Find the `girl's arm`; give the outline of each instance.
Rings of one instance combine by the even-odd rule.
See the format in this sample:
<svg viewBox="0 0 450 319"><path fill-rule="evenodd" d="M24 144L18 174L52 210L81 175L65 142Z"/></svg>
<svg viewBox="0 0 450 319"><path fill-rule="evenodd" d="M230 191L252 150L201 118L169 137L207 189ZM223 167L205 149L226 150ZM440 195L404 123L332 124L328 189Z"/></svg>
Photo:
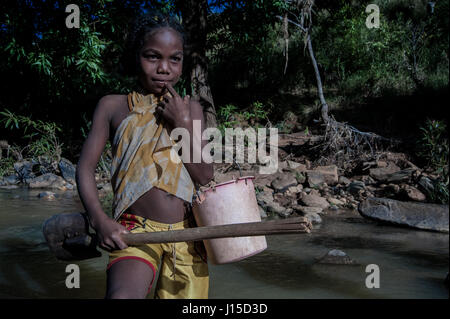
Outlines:
<svg viewBox="0 0 450 319"><path fill-rule="evenodd" d="M201 140L201 150L194 149L193 145L194 143L193 128L193 120L199 120L201 124L201 133L203 133L205 126L205 121L203 113L202 106L196 101L190 100L191 116L191 121L185 125L182 125L189 131L190 141L190 162L184 164L194 182L195 182L203 186L213 179L214 175L213 167L213 163L208 164L204 162L202 157L200 163L193 163L193 156L194 152L200 153L200 154L207 142L206 140Z"/></svg>
<svg viewBox="0 0 450 319"><path fill-rule="evenodd" d="M201 155L203 148L207 143L207 141L201 141L201 149L196 148L194 147L193 120L201 120L201 125L200 134L202 134L205 127L205 121L202 108L198 101L191 100L187 95L182 99L173 88L170 83L166 83L166 87L173 97L165 96L164 101L156 108L156 112L166 119L171 128L170 131L174 128L184 128L189 132L189 137L190 158L183 162L192 179L196 184L205 185L214 178L213 164L205 163ZM200 163L193 163L194 153L200 154Z"/></svg>
<svg viewBox="0 0 450 319"><path fill-rule="evenodd" d="M118 248L123 249L127 247L120 237L120 233L127 232L126 228L112 220L104 213L100 202L95 179L95 169L109 137L109 128L112 111L114 108L114 97L106 96L100 100L94 113L93 121L91 130L83 146L76 172L77 187L79 195L85 209L88 214L92 227L98 232L101 247L109 250Z"/></svg>

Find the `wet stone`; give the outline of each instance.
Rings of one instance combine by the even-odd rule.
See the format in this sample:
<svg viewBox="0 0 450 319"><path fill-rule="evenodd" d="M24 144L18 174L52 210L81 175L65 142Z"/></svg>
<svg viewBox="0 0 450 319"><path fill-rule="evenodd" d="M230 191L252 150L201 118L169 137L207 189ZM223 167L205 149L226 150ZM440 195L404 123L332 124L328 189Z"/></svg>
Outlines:
<svg viewBox="0 0 450 319"><path fill-rule="evenodd" d="M321 264L327 264L346 265L356 265L356 262L352 259L344 252L340 250L336 249L332 249L334 250L330 250L327 254L320 258L319 257L318 263Z"/></svg>

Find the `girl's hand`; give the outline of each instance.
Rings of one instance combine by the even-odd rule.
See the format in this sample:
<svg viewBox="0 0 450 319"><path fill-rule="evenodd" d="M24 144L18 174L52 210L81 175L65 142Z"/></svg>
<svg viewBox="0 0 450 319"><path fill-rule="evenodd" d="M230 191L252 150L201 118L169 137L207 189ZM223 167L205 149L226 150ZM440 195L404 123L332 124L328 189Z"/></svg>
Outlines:
<svg viewBox="0 0 450 319"><path fill-rule="evenodd" d="M108 217L103 220L96 229L99 241L99 246L104 249L108 251L116 250L120 250L124 249L128 247L126 243L122 239L120 235L126 233L130 233L126 228Z"/></svg>
<svg viewBox="0 0 450 319"><path fill-rule="evenodd" d="M190 96L186 95L183 99L174 89L170 83L166 83L166 89L170 92L172 96L165 95L162 102L160 102L156 108L156 113L162 116L168 123L170 125L174 128L178 127L182 127L191 122Z"/></svg>

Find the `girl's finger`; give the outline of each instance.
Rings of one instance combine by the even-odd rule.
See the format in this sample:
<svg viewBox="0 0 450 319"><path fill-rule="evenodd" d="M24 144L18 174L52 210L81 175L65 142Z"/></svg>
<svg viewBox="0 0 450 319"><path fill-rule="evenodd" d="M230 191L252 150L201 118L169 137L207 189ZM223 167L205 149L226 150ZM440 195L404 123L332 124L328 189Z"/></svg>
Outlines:
<svg viewBox="0 0 450 319"><path fill-rule="evenodd" d="M167 82L166 85L166 87L170 93L171 93L173 97L177 97L181 98L180 97L176 91L174 89L171 84Z"/></svg>
<svg viewBox="0 0 450 319"><path fill-rule="evenodd" d="M190 100L190 96L188 95L186 95L183 100L185 104L189 104Z"/></svg>
<svg viewBox="0 0 450 319"><path fill-rule="evenodd" d="M101 244L100 242L100 247L105 250L109 252L111 252L113 249L113 247L112 247L108 244L106 242L102 242Z"/></svg>

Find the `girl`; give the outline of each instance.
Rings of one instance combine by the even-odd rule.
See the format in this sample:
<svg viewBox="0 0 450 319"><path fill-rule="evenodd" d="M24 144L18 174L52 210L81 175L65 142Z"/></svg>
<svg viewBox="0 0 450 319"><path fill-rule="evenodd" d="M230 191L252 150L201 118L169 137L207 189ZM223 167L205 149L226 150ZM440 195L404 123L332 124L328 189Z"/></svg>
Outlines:
<svg viewBox="0 0 450 319"><path fill-rule="evenodd" d="M139 89L127 95L109 95L100 99L94 113L92 128L83 146L77 169L77 182L80 198L98 235L100 247L110 252L107 270L107 287L106 298L145 298L153 283L156 272L160 271L155 293L155 298L207 298L209 281L207 264L195 243L157 244L128 247L121 238L121 234L128 232L164 231L189 227L193 222L190 206L195 184L204 185L214 177L212 164L191 162L172 161L170 156L178 156L172 148L174 141L169 137L172 130L178 127L187 129L192 137L193 120L201 120L201 130L205 129L201 105L187 96L181 98L173 88L181 76L185 38L180 24L175 18L157 13L149 13L138 18L128 38L128 44L126 68L137 77ZM111 171L114 195L112 220L103 212L98 196L94 173L100 156L108 139L111 143L113 152Z"/></svg>

